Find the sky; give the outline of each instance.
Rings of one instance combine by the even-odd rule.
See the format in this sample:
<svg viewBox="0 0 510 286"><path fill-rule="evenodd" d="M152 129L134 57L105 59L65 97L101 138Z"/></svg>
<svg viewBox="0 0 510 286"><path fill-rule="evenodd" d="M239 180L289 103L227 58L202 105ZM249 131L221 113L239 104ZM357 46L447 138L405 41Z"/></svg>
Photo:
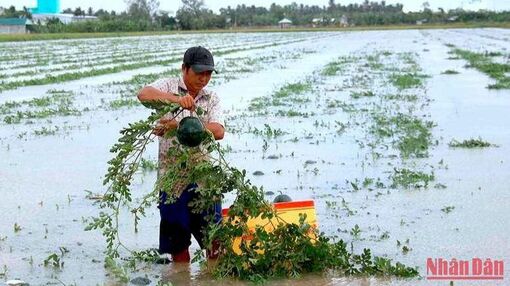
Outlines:
<svg viewBox="0 0 510 286"><path fill-rule="evenodd" d="M510 0L428 0L431 9L436 10L439 6L446 10L462 7L471 10L485 9L494 10L510 10ZM302 3L308 5L327 5L329 0L204 0L205 5L217 13L220 8L229 6L234 7L240 4L252 5L269 7L273 2L282 5L289 4L293 2ZM125 0L60 0L62 9L80 7L84 9L91 7L95 10L102 9L119 11L124 11L127 7ZM424 9L422 5L426 0L386 0L386 4L403 3L405 11L416 11ZM7 7L13 5L20 9L24 6L31 8L36 6L37 0L0 0L0 6ZM181 0L160 0L160 9L172 12L176 12L181 4ZM364 0L337 0L334 2L338 4L361 3ZM373 1L381 1L379 0L370 0Z"/></svg>

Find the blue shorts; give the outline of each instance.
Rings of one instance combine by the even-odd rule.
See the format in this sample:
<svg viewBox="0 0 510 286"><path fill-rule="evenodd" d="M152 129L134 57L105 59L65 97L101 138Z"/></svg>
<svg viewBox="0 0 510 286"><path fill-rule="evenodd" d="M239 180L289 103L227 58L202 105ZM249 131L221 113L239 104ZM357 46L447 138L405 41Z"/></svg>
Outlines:
<svg viewBox="0 0 510 286"><path fill-rule="evenodd" d="M221 202L215 203L213 208L200 213L193 213L189 203L196 198L198 194L194 191L199 187L195 182L187 186L178 199L174 202L169 204L165 204L168 194L164 192L160 194L160 201L158 206L161 218L160 225L159 250L161 254L166 253L175 254L179 253L188 248L191 244L191 234L195 237L201 248L204 248L204 231L207 225L206 215L214 215L213 222L217 223L221 221Z"/></svg>

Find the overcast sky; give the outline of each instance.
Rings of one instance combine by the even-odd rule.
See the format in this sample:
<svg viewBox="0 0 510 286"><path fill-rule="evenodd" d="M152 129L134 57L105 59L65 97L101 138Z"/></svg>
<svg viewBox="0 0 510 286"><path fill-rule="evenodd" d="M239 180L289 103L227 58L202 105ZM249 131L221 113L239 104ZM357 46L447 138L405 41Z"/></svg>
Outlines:
<svg viewBox="0 0 510 286"><path fill-rule="evenodd" d="M510 10L510 0L428 0L432 9L435 10L440 6L446 10L461 7L473 10L483 9L498 10ZM208 8L218 12L220 8L230 6L234 7L240 4L263 6L269 7L272 2L282 5L289 4L293 2L301 3L309 5L327 5L329 0L203 0ZM122 11L126 9L125 0L61 0L61 9L80 7L84 9L91 7L95 10L101 9ZM386 4L399 3L404 4L404 10L409 11L416 11L422 9L422 4L427 0L386 0ZM18 8L25 6L30 8L36 6L36 0L0 0L0 6L7 7L14 5ZM175 12L181 4L181 0L160 0L160 9ZM335 0L336 4L362 3L364 0Z"/></svg>

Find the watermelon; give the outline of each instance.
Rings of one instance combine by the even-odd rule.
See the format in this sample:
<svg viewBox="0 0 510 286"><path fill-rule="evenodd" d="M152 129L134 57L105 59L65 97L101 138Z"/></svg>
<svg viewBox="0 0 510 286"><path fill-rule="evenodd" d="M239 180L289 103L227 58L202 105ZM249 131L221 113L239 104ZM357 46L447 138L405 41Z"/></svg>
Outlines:
<svg viewBox="0 0 510 286"><path fill-rule="evenodd" d="M283 194L279 194L281 195L276 196L273 201L274 203L287 202L291 202L292 200L289 195Z"/></svg>
<svg viewBox="0 0 510 286"><path fill-rule="evenodd" d="M180 144L190 147L195 147L199 145L206 138L207 134L205 130L204 126L200 120L196 117L189 116L180 120L179 125L177 131L177 138Z"/></svg>

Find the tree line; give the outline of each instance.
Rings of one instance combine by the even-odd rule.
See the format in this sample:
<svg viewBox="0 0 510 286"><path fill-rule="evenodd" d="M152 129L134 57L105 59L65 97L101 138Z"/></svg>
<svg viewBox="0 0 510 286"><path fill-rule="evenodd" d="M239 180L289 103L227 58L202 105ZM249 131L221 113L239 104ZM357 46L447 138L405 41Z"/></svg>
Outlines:
<svg viewBox="0 0 510 286"><path fill-rule="evenodd" d="M90 21L78 21L65 25L56 18L43 23L34 23L29 29L33 32L46 33L69 32L118 32L215 29L241 28L246 27L268 27L277 25L280 20L284 18L290 19L295 26L356 26L414 24L418 22L433 23L464 22L510 22L510 11L499 12L489 11L465 11L461 9L446 10L439 8L435 11L431 10L428 2L423 2L423 10L416 12L404 12L404 4L388 4L384 1L378 2L371 2L367 0L360 4L336 4L334 0L329 0L328 6L308 5L294 3L286 5L271 4L269 8L252 5L248 6L243 4L232 7L221 8L217 14L205 6L204 0L182 0L182 4L174 16L159 9L159 0L127 0L127 10L119 13L112 11L107 11L102 9L95 11L91 8L83 10L79 7L74 9L68 8L62 12L79 16L96 16L98 20ZM30 12L25 8L21 11L17 11L13 6L5 10L1 17L31 18Z"/></svg>

